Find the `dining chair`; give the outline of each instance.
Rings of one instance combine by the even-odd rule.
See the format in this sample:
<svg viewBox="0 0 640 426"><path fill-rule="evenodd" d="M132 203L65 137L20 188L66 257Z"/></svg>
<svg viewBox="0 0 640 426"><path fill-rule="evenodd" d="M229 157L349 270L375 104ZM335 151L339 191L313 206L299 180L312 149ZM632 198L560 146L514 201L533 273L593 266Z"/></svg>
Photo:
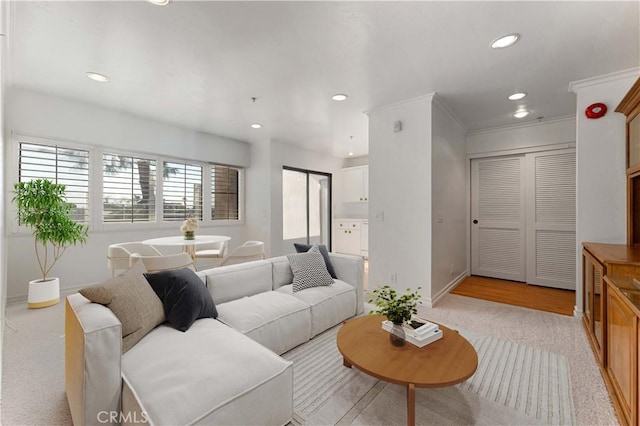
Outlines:
<svg viewBox="0 0 640 426"><path fill-rule="evenodd" d="M230 253L230 255L222 259L220 266L237 264L257 260L261 260L265 258L265 253L264 242L258 241L248 241L238 247Z"/></svg>
<svg viewBox="0 0 640 426"><path fill-rule="evenodd" d="M133 265L138 259L142 260L147 271L151 273L167 270L172 270L188 268L194 271L196 270L193 260L188 253L184 253L155 256L157 255L147 256L137 253L133 253L130 258L130 265Z"/></svg>
<svg viewBox="0 0 640 426"><path fill-rule="evenodd" d="M194 256L194 261L197 266L197 260L200 259L211 260L213 264L212 263L212 267L218 266L226 254L228 245L228 241L222 241L218 242L197 245Z"/></svg>
<svg viewBox="0 0 640 426"><path fill-rule="evenodd" d="M144 256L160 256L163 254L154 247L140 242L127 242L123 243L111 244L108 248L107 260L113 277L116 270L126 270L130 265L130 258L133 253L137 253Z"/></svg>

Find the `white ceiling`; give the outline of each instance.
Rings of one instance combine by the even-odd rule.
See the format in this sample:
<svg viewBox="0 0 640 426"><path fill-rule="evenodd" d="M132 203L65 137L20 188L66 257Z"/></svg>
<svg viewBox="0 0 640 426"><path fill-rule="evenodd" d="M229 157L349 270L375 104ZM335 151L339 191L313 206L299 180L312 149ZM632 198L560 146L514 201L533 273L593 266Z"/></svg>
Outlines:
<svg viewBox="0 0 640 426"><path fill-rule="evenodd" d="M556 2L192 2L174 1L164 8L142 1L40 2L14 2L9 35L10 84L67 97L198 130L254 143L272 138L343 157L351 150L358 156L368 153L366 111L436 91L469 131L575 114L575 95L568 92L569 82L640 66L639 2ZM521 40L511 48L492 51L488 44L497 37L511 32L521 33ZM109 75L111 82L102 85L86 79L87 70ZM522 121L510 116L521 104L533 112ZM514 91L526 91L530 95L519 103L505 98ZM330 100L334 93L347 93L350 99L341 103ZM257 131L249 127L254 121L265 126Z"/></svg>

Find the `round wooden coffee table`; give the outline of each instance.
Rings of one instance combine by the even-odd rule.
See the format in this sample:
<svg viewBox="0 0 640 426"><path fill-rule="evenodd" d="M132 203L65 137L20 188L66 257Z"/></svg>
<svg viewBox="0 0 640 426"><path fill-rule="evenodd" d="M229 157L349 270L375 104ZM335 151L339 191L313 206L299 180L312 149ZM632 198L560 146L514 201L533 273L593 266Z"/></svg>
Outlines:
<svg viewBox="0 0 640 426"><path fill-rule="evenodd" d="M379 315L370 315L348 320L340 329L337 336L337 345L346 367L355 367L369 375L388 382L407 386L407 424L411 426L415 425L415 387L431 388L451 386L464 381L475 373L478 363L477 353L471 344L456 331L440 325L443 335L441 339L420 348L407 342L401 347L395 347L390 342L389 333L381 328L381 322L387 318Z"/></svg>

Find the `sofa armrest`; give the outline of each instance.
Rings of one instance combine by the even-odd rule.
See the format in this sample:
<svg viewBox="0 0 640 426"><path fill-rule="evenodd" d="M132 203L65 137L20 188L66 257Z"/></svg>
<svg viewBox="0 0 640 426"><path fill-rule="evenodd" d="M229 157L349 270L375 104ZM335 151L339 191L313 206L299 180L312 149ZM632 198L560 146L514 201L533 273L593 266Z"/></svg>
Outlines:
<svg viewBox="0 0 640 426"><path fill-rule="evenodd" d="M120 413L122 382L121 374L122 330L121 323L109 308L91 302L78 293L67 296L65 310L65 389L74 425L87 425L110 424L110 413Z"/></svg>
<svg viewBox="0 0 640 426"><path fill-rule="evenodd" d="M356 316L364 312L363 276L364 274L364 260L361 256L346 255L344 254L330 253L330 257L336 273L337 278L355 287L356 289Z"/></svg>

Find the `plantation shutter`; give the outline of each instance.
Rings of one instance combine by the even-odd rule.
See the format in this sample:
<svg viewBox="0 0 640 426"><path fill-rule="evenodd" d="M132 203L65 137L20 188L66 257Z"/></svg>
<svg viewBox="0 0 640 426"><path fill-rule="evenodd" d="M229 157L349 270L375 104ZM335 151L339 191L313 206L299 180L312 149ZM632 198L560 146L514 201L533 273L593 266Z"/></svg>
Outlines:
<svg viewBox="0 0 640 426"><path fill-rule="evenodd" d="M55 183L65 185L65 193L68 201L72 206L71 216L75 222L87 223L89 219L89 150L67 148L56 145L37 144L21 142L19 146L19 182L26 182L37 179L47 179Z"/></svg>
<svg viewBox="0 0 640 426"><path fill-rule="evenodd" d="M111 223L155 222L155 202L156 164L154 160L114 154L106 153L103 156L103 222Z"/></svg>
<svg viewBox="0 0 640 426"><path fill-rule="evenodd" d="M239 220L239 170L228 166L216 165L211 165L211 220Z"/></svg>
<svg viewBox="0 0 640 426"><path fill-rule="evenodd" d="M203 215L202 208L203 188L202 190L203 174L203 170L202 166L193 164L165 161L163 164L163 221L181 221L188 217L194 217L202 221Z"/></svg>

